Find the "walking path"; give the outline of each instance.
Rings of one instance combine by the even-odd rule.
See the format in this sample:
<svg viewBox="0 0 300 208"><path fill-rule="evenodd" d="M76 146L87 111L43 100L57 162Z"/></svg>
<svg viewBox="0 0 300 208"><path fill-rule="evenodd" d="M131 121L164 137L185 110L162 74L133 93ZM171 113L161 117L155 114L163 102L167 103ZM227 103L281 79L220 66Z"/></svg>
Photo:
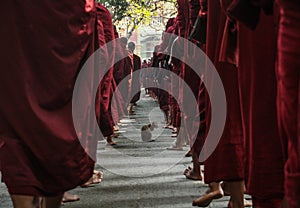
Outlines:
<svg viewBox="0 0 300 208"><path fill-rule="evenodd" d="M171 130L163 128L164 115L160 111L156 102L151 98L142 93L140 101L135 109L136 115L124 118L120 124L120 136L114 140L117 142L117 146L107 146L104 141L99 141L97 156L98 160L96 169L104 172L104 178L101 184L86 188L80 188L70 191L70 193L79 195L81 199L77 202L65 204L63 207L70 208L149 208L155 207L160 208L174 207L177 208L190 208L193 200L205 193L208 187L202 183L204 182L187 180L182 172L191 164L191 158L183 157L189 147L185 147L184 151L174 151L166 150L167 147L171 146L174 140L171 136ZM153 142L142 142L140 134L142 126L148 124L153 121L157 122L159 127L152 132ZM12 208L11 202L4 185L0 183L0 208ZM211 203L210 207L215 208L223 208L227 207L229 197L224 197Z"/></svg>

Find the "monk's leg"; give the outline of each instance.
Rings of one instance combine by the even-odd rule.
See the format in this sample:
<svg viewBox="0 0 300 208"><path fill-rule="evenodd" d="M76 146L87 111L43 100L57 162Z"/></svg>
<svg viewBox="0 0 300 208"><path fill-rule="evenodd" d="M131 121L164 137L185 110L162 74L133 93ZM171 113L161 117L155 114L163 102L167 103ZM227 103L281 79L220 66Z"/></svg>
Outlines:
<svg viewBox="0 0 300 208"><path fill-rule="evenodd" d="M231 181L233 182L228 182L228 188L230 193L231 199L231 207L234 208L239 208L244 207L244 181Z"/></svg>
<svg viewBox="0 0 300 208"><path fill-rule="evenodd" d="M189 167L184 171L184 175L185 175L187 179L196 180L201 180L203 179L201 170L200 166L199 157L199 153L193 149L192 150L192 156L193 168Z"/></svg>
<svg viewBox="0 0 300 208"><path fill-rule="evenodd" d="M40 197L31 196L19 195L11 195L11 197L13 204L14 208L40 208L41 202Z"/></svg>
<svg viewBox="0 0 300 208"><path fill-rule="evenodd" d="M206 194L193 201L193 206L197 206L204 207L208 206L211 202L212 200L220 198L224 196L224 192L223 191L220 183L218 182L213 182L209 184L209 189L206 193Z"/></svg>
<svg viewBox="0 0 300 208"><path fill-rule="evenodd" d="M42 207L40 208L58 208L60 207L63 196L62 194L60 195L59 195L55 197L44 197L42 201Z"/></svg>

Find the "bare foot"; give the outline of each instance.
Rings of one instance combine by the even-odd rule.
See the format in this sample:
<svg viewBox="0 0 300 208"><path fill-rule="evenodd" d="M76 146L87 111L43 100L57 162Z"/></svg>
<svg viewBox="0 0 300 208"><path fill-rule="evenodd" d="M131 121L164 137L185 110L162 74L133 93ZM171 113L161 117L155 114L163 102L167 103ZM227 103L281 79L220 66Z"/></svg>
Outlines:
<svg viewBox="0 0 300 208"><path fill-rule="evenodd" d="M98 171L94 170L93 176L85 183L82 185L80 186L83 188L93 185L101 183L101 182L103 178L103 173L100 171Z"/></svg>
<svg viewBox="0 0 300 208"><path fill-rule="evenodd" d="M252 202L245 199L244 200L244 207L252 207L253 206ZM228 208L232 208L232 201L230 200L228 204Z"/></svg>
<svg viewBox="0 0 300 208"><path fill-rule="evenodd" d="M62 203L72 202L79 201L80 199L78 195L74 195L67 192L65 192L62 199Z"/></svg>
<svg viewBox="0 0 300 208"><path fill-rule="evenodd" d="M225 197L226 196L230 196L230 193L229 188L227 182L225 182L225 181L221 183L221 186L224 192Z"/></svg>
<svg viewBox="0 0 300 208"><path fill-rule="evenodd" d="M221 187L218 183L211 183L210 186L210 190L204 195L193 201L192 205L195 206L203 207L207 207L212 201L212 200L222 198L224 195L223 191Z"/></svg>
<svg viewBox="0 0 300 208"><path fill-rule="evenodd" d="M116 138L120 137L119 136L119 133L115 132L111 135L111 137Z"/></svg>
<svg viewBox="0 0 300 208"><path fill-rule="evenodd" d="M118 144L116 142L112 140L112 136L108 136L106 140L108 145L113 145L111 146Z"/></svg>
<svg viewBox="0 0 300 208"><path fill-rule="evenodd" d="M172 146L167 148L167 150L175 150L182 151L183 149L184 148L179 146L173 145Z"/></svg>
<svg viewBox="0 0 300 208"><path fill-rule="evenodd" d="M118 125L114 125L113 127L113 131L119 131L119 126Z"/></svg>
<svg viewBox="0 0 300 208"><path fill-rule="evenodd" d="M186 151L185 157L191 157L192 155L192 153L191 148L187 153Z"/></svg>
<svg viewBox="0 0 300 208"><path fill-rule="evenodd" d="M195 171L194 170L194 169L189 166L186 170L185 168L184 175L185 175L187 179L194 180L198 180L202 181L202 176L200 172L200 174Z"/></svg>

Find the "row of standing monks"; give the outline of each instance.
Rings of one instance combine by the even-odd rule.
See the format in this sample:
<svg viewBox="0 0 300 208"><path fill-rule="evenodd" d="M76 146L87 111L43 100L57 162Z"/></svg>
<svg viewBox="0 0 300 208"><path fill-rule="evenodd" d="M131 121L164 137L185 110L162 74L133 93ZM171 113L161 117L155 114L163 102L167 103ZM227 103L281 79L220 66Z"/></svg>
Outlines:
<svg viewBox="0 0 300 208"><path fill-rule="evenodd" d="M251 195L254 207L298 207L300 202L299 165L299 76L300 70L297 66L298 43L291 41L299 36L296 24L299 15L296 11L300 4L294 2L252 1L245 1L241 0L233 1L178 0L178 12L176 17L168 21L162 43L155 48L152 66L166 68L182 78L189 86L198 102L198 111L191 110L190 99L180 84L177 79L170 80L171 84L168 93L160 89L156 90L161 108L167 116L170 105L172 118L170 122L177 129L184 128L191 147L193 159L193 167L184 171L187 177L197 176L201 178L199 157L204 147L205 140L209 129L212 110L209 96L215 92L208 93L202 79L207 79L210 67L203 73L201 79L188 63L190 59L201 59L199 54L186 46L180 39L175 39L177 35L192 42L203 50L213 63L221 79L225 92L227 104L227 114L224 130L218 145L212 154L204 162L204 181L210 186L206 194L193 201L193 205L202 206L208 206L213 199L220 198L226 191L231 197L228 207L243 207L244 200L242 196L245 191ZM177 106L180 102L190 111L184 112ZM159 77L160 87L164 88L166 83ZM172 54L180 51L184 53L172 57ZM171 65L165 64L171 55ZM198 126L198 133L193 131L194 126ZM200 119L196 123L195 112ZM223 182L223 190L220 182ZM178 98L177 103L174 97Z"/></svg>
<svg viewBox="0 0 300 208"><path fill-rule="evenodd" d="M130 88L135 87L128 84L124 91L118 90L117 85L126 78L128 83L135 64L139 58L126 48L127 40L119 39L109 11L102 5L91 0L57 2L45 1L29 6L30 2L10 2L4 5L2 16L6 29L1 36L3 47L8 50L1 52L1 59L4 65L1 71L1 96L9 98L1 102L0 129L0 167L2 178L6 185L15 207L36 207L38 203L43 203L43 207L59 207L64 192L94 179L95 175L99 175L96 181L101 182L101 173L94 171L98 139L107 138L107 143L114 144L111 138L114 131L114 126L122 117L129 103L138 101L138 95L130 100ZM96 131L97 125L101 128L101 135ZM79 91L74 90L75 84L79 85ZM42 201L36 199L40 197L44 197ZM112 95L116 95L116 99L112 99ZM84 77L80 76L84 70Z"/></svg>
<svg viewBox="0 0 300 208"><path fill-rule="evenodd" d="M115 107L128 102L129 88L119 95L119 100L110 100L118 84L128 78L133 64L123 43L119 40L111 47L104 46L118 37L113 28L111 16L106 8L90 0L76 2L66 1L54 2L50 1L36 2L30 6L25 2L7 2L3 4L4 9L1 15L5 30L1 32L3 49L0 55L2 62L0 95L3 98L0 103L0 168L3 180L6 184L15 204L19 202L18 196L44 196L46 201L51 197L59 197L64 192L86 182L93 174L97 140L93 139L96 123L90 119L94 114L89 102L80 103L83 109L78 123L73 123L72 110L72 94L77 77L85 62L93 52L100 49L100 62L110 69L106 73L96 68L89 71L92 82L86 83L82 100L89 100L96 93L96 118L104 137L109 137L113 132L114 123L124 114L123 109ZM215 66L224 86L227 103L227 115L224 131L218 145L213 153L204 163L204 180L211 187L207 194L194 201L194 205L205 206L213 199L222 195L221 180L227 183L231 200L229 207L243 207L244 183L248 193L252 196L254 207L300 207L300 167L299 106L300 40L300 4L295 0L280 1L238 0L218 1L178 0L178 15L166 31L192 41L203 49ZM190 141L195 169L210 124L211 108L208 94L201 79L184 63L174 59L172 70L189 84L198 102L200 122L194 122L191 114L184 115L184 125L189 138L197 137L195 143ZM186 106L185 93L179 89L174 90ZM169 44L163 41L159 50L168 50ZM201 128L194 134L189 128L196 125ZM92 87L99 82L99 77L103 77L96 92ZM193 26L200 23L200 27L195 27L196 35L191 36ZM84 130L76 132L73 125L77 125ZM183 46L183 58L188 53ZM207 32L203 32L203 25L207 26ZM207 24L203 24L206 15ZM189 54L190 58L198 54ZM83 122L87 126L80 126Z"/></svg>

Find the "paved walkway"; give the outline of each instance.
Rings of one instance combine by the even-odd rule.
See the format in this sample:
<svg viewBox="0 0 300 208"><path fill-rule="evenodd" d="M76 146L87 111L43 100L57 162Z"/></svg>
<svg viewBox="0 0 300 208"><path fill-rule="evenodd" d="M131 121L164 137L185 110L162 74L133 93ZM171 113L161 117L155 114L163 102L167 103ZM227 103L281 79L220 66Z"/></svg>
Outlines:
<svg viewBox="0 0 300 208"><path fill-rule="evenodd" d="M104 178L102 183L93 187L83 188L78 188L69 192L80 195L81 200L77 202L64 204L64 207L69 208L147 208L153 207L162 208L172 207L183 208L191 207L192 200L202 195L206 191L207 187L203 182L187 180L183 174L184 169L191 164L191 158L185 158L184 153L188 150L188 146L182 151L167 151L166 148L172 145L174 139L170 137L172 130L163 129L163 115L160 111L157 104L153 99L143 94L136 108L136 115L128 117L123 119L120 125L120 131L121 135L115 139L117 145L113 147L106 145L104 141L100 141L98 147L98 161L96 169L104 171ZM153 121L157 121L159 127L152 132L155 142L141 142L140 127ZM12 208L11 202L4 185L0 183L0 208ZM210 207L217 208L227 207L228 201L228 197L224 197L211 203Z"/></svg>

